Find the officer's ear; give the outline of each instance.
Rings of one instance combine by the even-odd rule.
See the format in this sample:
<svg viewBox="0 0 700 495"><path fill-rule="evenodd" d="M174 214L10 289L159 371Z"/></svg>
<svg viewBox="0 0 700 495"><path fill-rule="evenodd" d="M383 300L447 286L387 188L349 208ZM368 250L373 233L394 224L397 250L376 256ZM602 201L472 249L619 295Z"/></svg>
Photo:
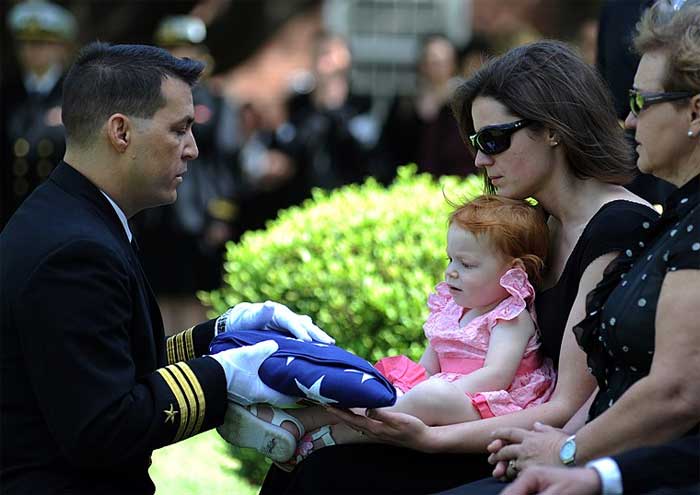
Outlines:
<svg viewBox="0 0 700 495"><path fill-rule="evenodd" d="M115 150L120 153L124 153L130 144L132 136L134 123L127 116L117 113L110 116L106 124L106 131L108 140Z"/></svg>

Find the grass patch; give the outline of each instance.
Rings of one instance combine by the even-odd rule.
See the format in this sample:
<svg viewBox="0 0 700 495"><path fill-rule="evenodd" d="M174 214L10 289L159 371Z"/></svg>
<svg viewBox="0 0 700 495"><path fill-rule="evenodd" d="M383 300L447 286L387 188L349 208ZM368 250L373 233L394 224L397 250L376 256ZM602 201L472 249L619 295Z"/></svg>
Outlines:
<svg viewBox="0 0 700 495"><path fill-rule="evenodd" d="M200 495L216 493L234 493L238 495L256 495L260 488L250 484L236 473L241 462L230 456L226 443L213 429L173 445L154 451L150 474L156 485L156 495Z"/></svg>

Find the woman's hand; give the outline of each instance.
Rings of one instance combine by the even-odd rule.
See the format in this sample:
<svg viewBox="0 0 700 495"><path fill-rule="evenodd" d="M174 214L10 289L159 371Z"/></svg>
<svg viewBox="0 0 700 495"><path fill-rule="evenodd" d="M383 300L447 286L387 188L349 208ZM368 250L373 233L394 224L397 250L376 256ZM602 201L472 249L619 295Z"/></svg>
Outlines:
<svg viewBox="0 0 700 495"><path fill-rule="evenodd" d="M492 475L497 478L505 478L508 464L512 459L512 470L521 471L528 467L536 465L551 465L560 466L559 451L561 446L569 435L562 430L536 422L531 431L519 428L501 428L494 431L492 435L494 439L487 448L491 454L488 459L491 464L497 464Z"/></svg>
<svg viewBox="0 0 700 495"><path fill-rule="evenodd" d="M384 411L379 409L367 410L366 416L359 415L347 410L328 407L327 410L350 427L362 433L374 442L394 445L422 451L430 451L430 428L419 419L408 414Z"/></svg>

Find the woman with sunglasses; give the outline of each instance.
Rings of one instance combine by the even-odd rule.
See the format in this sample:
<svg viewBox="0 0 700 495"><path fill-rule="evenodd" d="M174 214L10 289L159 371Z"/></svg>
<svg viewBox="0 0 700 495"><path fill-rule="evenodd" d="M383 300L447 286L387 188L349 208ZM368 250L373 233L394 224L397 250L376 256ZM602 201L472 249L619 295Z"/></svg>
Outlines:
<svg viewBox="0 0 700 495"><path fill-rule="evenodd" d="M648 204L622 187L635 175L634 163L615 114L611 97L597 73L563 43L545 41L518 47L487 63L458 89L453 106L460 129L476 150L475 164L484 171L489 189L513 199L535 198L549 214L550 248L551 257L545 270L543 288L534 299L542 336L542 351L558 365L558 381L550 402L511 414L457 425L429 427L411 416L374 411L366 418L338 411L339 418L378 442L400 446L374 445L329 447L311 455L289 476L272 468L260 493L431 493L489 475L492 467L486 462L486 446L492 441L491 432L500 427L530 428L536 420L559 427L571 419L595 390L595 381L587 371L586 357L577 344L570 328L585 316L585 297L601 278L604 269L643 222L653 222L657 216Z"/></svg>
<svg viewBox="0 0 700 495"><path fill-rule="evenodd" d="M606 269L605 278L588 297L586 317L573 328L576 338L587 355L588 365L600 389L589 411L588 423L571 436L551 427L537 426L534 432L516 428L500 429L493 433L495 440L489 447L497 476L538 464L584 464L593 459L627 450L666 442L698 429L700 405L700 389L696 381L700 373L700 303L700 92L700 0L658 2L642 16L634 42L641 58L630 94L630 112L624 125L634 132L639 170L666 180L677 187L665 203L663 214L657 222L643 224L638 238ZM623 480L609 468L597 462L594 466L606 486L606 476Z"/></svg>

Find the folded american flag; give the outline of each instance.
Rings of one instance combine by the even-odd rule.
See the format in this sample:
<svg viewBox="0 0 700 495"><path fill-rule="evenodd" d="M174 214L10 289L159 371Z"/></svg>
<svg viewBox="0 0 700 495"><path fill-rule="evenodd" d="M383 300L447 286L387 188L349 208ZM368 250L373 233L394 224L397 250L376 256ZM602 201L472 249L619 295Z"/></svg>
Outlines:
<svg viewBox="0 0 700 495"><path fill-rule="evenodd" d="M394 404L396 399L396 390L370 363L339 347L315 342L305 342L273 330L263 331L241 331L220 333L211 343L209 351L213 354L231 348L250 345L266 340L275 340L280 348L271 356L264 361L259 370L259 376L266 385L282 393L341 408L357 407L374 408L390 406Z"/></svg>

